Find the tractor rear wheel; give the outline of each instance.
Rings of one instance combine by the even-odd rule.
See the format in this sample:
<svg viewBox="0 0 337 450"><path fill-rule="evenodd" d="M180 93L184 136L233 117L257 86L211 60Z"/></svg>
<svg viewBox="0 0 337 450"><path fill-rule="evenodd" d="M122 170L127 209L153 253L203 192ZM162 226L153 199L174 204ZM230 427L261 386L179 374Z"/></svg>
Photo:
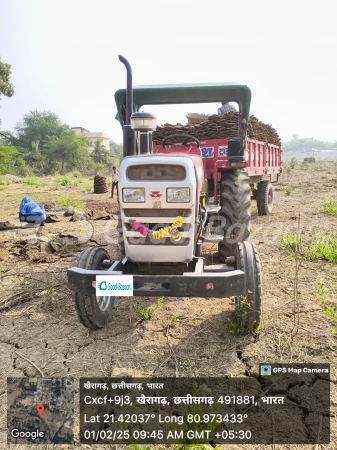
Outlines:
<svg viewBox="0 0 337 450"><path fill-rule="evenodd" d="M272 183L268 180L263 180L258 183L257 190L256 199L257 203L258 215L270 215L272 212L274 199Z"/></svg>
<svg viewBox="0 0 337 450"><path fill-rule="evenodd" d="M225 262L226 257L234 255L234 248L237 243L245 241L249 239L250 233L251 201L251 194L250 181L247 173L241 170L230 170L222 173L220 188L220 200L221 210L220 215L226 220L223 229L224 239L218 243L218 254L221 261Z"/></svg>
<svg viewBox="0 0 337 450"><path fill-rule="evenodd" d="M114 297L108 296L97 296L94 294L83 294L79 292L75 292L74 296L75 298L75 305L79 319L84 326L91 329L99 329L104 327L108 322L112 314L114 303ZM90 247L82 252L77 263L77 267L89 270L103 270L102 263L105 260L110 260L109 255L103 247Z"/></svg>
<svg viewBox="0 0 337 450"><path fill-rule="evenodd" d="M236 297L236 306L241 324L246 330L253 330L259 326L262 314L262 293L261 272L258 254L254 245L250 242L242 242L237 245L236 250L236 265L238 270L242 270L245 275L245 287L243 295Z"/></svg>

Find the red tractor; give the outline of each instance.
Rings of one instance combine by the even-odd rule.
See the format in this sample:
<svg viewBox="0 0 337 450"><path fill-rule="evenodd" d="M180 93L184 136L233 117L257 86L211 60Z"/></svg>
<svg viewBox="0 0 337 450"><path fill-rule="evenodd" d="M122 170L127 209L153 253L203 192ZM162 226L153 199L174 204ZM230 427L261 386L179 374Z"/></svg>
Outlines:
<svg viewBox="0 0 337 450"><path fill-rule="evenodd" d="M98 329L104 327L112 316L115 297L123 295L225 298L234 296L245 327L250 330L259 326L262 309L262 290L260 266L256 248L249 240L251 193L251 186L258 181L257 195L262 213L269 213L272 205L272 192L268 181L261 180L266 175L280 172L280 148L247 139L247 125L251 94L247 86L234 83L223 83L195 85L176 85L132 87L132 73L130 64L124 57L118 56L127 69L127 88L118 90L115 95L119 119L123 127L123 160L120 167L119 196L119 245L123 255L120 261L112 260L104 248L91 246L82 253L77 266L68 270L68 285L74 291L76 308L81 321L87 328ZM219 139L215 141L200 141L194 136L176 133L166 137L160 145L153 145L152 133L156 128L156 116L138 110L145 105L214 102L224 100L237 102L239 106L238 137L234 139ZM218 264L206 265L202 253L202 245L208 242L211 227L221 230L218 255L220 260Z"/></svg>

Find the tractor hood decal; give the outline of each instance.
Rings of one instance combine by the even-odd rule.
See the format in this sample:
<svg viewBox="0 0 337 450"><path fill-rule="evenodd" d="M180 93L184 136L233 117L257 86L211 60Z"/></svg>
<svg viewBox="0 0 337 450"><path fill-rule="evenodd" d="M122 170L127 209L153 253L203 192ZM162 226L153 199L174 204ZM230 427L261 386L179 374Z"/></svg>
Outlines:
<svg viewBox="0 0 337 450"><path fill-rule="evenodd" d="M155 209L161 208L161 201L160 199L162 195L160 192L161 191L151 191L150 196L152 198L153 204L153 208L157 208Z"/></svg>

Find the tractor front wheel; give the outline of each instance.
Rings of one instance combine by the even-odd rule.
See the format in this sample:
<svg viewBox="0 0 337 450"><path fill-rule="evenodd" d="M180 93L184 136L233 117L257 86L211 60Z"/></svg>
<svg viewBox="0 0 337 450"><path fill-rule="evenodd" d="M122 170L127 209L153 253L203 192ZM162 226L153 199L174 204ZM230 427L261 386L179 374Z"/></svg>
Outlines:
<svg viewBox="0 0 337 450"><path fill-rule="evenodd" d="M75 292L75 305L79 319L84 326L91 329L101 329L107 324L112 315L114 304L114 297L108 296L97 296L94 294L83 294L79 292ZM77 267L89 270L103 270L102 261L110 259L109 255L103 247L90 247L82 252L77 263Z"/></svg>
<svg viewBox="0 0 337 450"><path fill-rule="evenodd" d="M259 326L262 314L262 291L261 272L259 258L255 246L250 242L242 242L237 245L236 250L236 266L238 270L242 270L245 275L244 293L241 295L236 297L236 306L241 325L248 330L253 330Z"/></svg>
<svg viewBox="0 0 337 450"><path fill-rule="evenodd" d="M257 203L258 215L262 216L263 215L270 215L272 212L274 199L273 188L272 183L268 180L263 180L258 183L257 190L256 199Z"/></svg>

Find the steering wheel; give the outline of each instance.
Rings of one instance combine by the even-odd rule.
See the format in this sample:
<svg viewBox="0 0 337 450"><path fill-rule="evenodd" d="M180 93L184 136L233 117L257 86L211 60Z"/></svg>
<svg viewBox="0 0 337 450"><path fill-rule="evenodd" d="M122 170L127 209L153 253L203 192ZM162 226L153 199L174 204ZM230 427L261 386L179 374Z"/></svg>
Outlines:
<svg viewBox="0 0 337 450"><path fill-rule="evenodd" d="M184 138L184 141L183 139L182 144L178 144L174 146L186 146L187 142L192 141L194 141L197 145L198 149L200 147L200 143L198 139L193 136L186 134L173 134L168 136L163 139L162 144L163 148L166 148L167 141L172 139L179 138Z"/></svg>

